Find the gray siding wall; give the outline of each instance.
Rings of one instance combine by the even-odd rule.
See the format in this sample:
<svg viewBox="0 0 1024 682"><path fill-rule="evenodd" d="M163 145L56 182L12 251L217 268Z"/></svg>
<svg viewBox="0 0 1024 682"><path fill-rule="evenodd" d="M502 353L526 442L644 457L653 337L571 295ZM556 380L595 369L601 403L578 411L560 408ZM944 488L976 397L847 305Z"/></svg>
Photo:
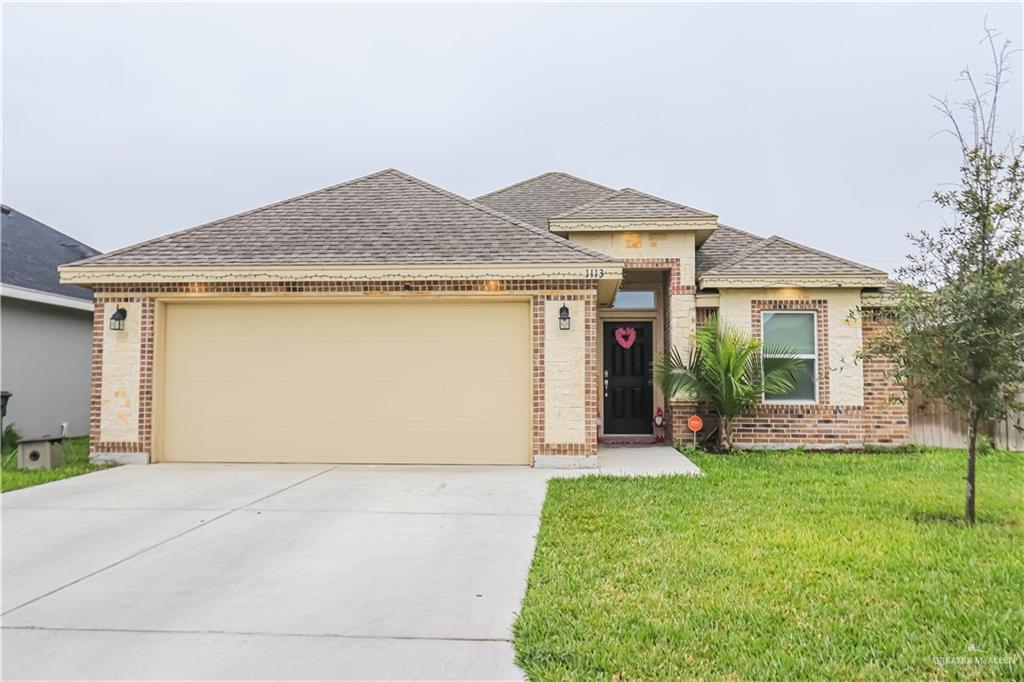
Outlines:
<svg viewBox="0 0 1024 682"><path fill-rule="evenodd" d="M0 301L0 382L3 390L13 392L3 424L14 423L23 436L59 435L61 422L67 422L71 436L89 435L92 312L78 310L2 297Z"/></svg>

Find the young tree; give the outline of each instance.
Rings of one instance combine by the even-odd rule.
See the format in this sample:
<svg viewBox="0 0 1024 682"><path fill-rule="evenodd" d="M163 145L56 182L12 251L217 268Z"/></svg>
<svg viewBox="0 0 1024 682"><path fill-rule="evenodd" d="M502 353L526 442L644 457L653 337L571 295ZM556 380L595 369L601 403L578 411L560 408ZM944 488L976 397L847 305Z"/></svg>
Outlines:
<svg viewBox="0 0 1024 682"><path fill-rule="evenodd" d="M760 403L765 393L785 393L791 390L799 378L802 367L795 358L792 350L782 347L770 347L771 368L764 367L761 342L744 332L733 329L721 323L716 316L711 316L696 332L693 348L686 362L675 348L654 361L654 380L668 399L684 396L698 403L710 406L719 418L718 448L726 453L732 449L734 420Z"/></svg>
<svg viewBox="0 0 1024 682"><path fill-rule="evenodd" d="M998 109L1001 93L1009 78L1009 42L998 43L998 35L986 27L986 42L991 50L992 70L980 83L967 68L960 74L970 94L966 100L954 103L935 98L937 108L952 125L948 132L959 146L961 157L958 184L934 192L934 201L950 215L935 233L922 232L908 236L914 248L906 266L896 272L903 283L891 312L892 324L877 350L895 360L895 377L905 383L908 378L930 399L940 400L966 417L968 436L965 517L968 524L975 523L975 471L979 426L988 421L1004 418L1009 410L1019 409L1018 396L1024 384L1024 170L1021 165L1024 146L1017 137L1000 135Z"/></svg>

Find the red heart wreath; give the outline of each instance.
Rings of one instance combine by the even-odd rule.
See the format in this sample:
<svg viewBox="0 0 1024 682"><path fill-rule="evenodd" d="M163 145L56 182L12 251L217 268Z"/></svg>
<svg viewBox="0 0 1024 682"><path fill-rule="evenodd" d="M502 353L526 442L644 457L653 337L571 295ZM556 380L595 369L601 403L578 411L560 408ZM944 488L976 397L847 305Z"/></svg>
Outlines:
<svg viewBox="0 0 1024 682"><path fill-rule="evenodd" d="M624 349L628 349L632 347L636 340L637 336L636 330L631 327L620 327L615 330L614 335L618 345Z"/></svg>

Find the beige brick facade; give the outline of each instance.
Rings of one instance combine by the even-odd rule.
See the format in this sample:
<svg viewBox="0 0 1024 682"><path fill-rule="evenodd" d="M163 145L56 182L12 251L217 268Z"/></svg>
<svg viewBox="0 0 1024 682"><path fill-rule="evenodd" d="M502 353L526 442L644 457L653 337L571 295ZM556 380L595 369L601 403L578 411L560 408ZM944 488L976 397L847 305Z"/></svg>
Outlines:
<svg viewBox="0 0 1024 682"><path fill-rule="evenodd" d="M263 297L514 296L530 300L532 325L532 455L590 457L597 451L600 391L599 322L596 280L449 280L427 281L201 282L97 286L94 328L94 383L91 426L94 453L131 453L146 457L152 451L154 435L153 410L156 302L162 298L193 297ZM660 330L665 348L672 344L686 357L697 325L717 310L725 322L760 336L761 314L766 310L814 310L818 314L818 404L764 405L736 423L736 443L745 447L792 447L850 448L871 444L900 444L908 441L906 405L898 402L901 394L887 377L888 365L881 359L858 360L863 341L881 331L880 317L861 320L849 313L859 305L860 291L855 289L763 289L721 290L718 308L697 307L690 263L663 252L656 258L641 250L623 264L627 270L662 271ZM680 440L690 438L684 421L691 413L703 414L709 430L715 419L706 409L677 402L666 406L666 436ZM108 319L119 304L129 312L125 331L109 331ZM570 309L571 330L558 329L558 313L563 304Z"/></svg>
<svg viewBox="0 0 1024 682"><path fill-rule="evenodd" d="M130 295L108 298L96 295L94 305L92 393L90 416L90 444L92 453L139 454L149 455L151 442L154 308L153 299L144 296ZM123 332L110 330L108 322L117 307L123 307L128 313Z"/></svg>
<svg viewBox="0 0 1024 682"><path fill-rule="evenodd" d="M734 440L737 446L747 448L778 448L807 447L813 449L859 448L874 445L900 445L908 442L908 414L902 391L889 375L891 363L884 358L860 359L861 348L884 329L884 316L875 311L863 316L858 313L861 297L859 290L807 290L762 289L756 290L722 291L720 313L724 322L760 338L762 313L767 310L814 310L817 314L819 399L816 404L765 404L735 422ZM691 437L685 421L692 414L700 414L706 423L701 435L707 435L715 427L716 417L705 407L682 402L673 402L669 411L669 432L675 440L686 441ZM697 318L702 323L716 308L699 308Z"/></svg>
<svg viewBox="0 0 1024 682"><path fill-rule="evenodd" d="M158 340L155 335L155 310L157 300L187 297L249 298L254 297L326 297L352 298L394 296L512 296L530 299L533 323L533 399L532 454L591 456L596 453L597 365L596 281L590 280L442 280L432 281L330 282L206 282L98 286L95 290L91 448L95 456L129 452L146 456L153 450L154 358ZM129 311L124 331L109 330L108 319L119 305ZM557 315L564 302L571 309L571 330L558 330Z"/></svg>
<svg viewBox="0 0 1024 682"><path fill-rule="evenodd" d="M909 423L909 406L905 391L892 378L891 373L895 364L887 358L875 355L865 359L863 363L864 389L864 440L869 445L902 445L910 442ZM884 311L876 309L865 310L862 323L864 343L869 349L872 342L885 332L886 320Z"/></svg>
<svg viewBox="0 0 1024 682"><path fill-rule="evenodd" d="M596 420L597 412L597 297L594 293L552 294L534 296L534 401L535 411L533 442L534 455L558 455L591 456L596 454L597 444ZM563 303L570 305L572 328L568 331L558 330L557 315ZM547 372L550 349L555 375L549 379ZM581 368L582 374L569 377L570 368ZM549 419L558 419L561 423L549 424ZM582 346L582 365L579 359Z"/></svg>
<svg viewBox="0 0 1024 682"><path fill-rule="evenodd" d="M586 303L582 301L569 301L547 300L543 302L544 336L544 358L545 414L544 443L586 444L587 432L587 403L586 388L589 383L586 371L588 325L586 321ZM576 323L566 330L559 329L559 312L564 305Z"/></svg>
<svg viewBox="0 0 1024 682"><path fill-rule="evenodd" d="M100 398L101 410L99 429L100 440L107 442L137 442L139 438L139 406L141 370L141 303L134 301L119 303L108 302L98 306L101 323L111 317L119 307L127 311L127 316L132 322L122 331L112 331L107 324L102 326L103 341L102 348L101 377L102 381Z"/></svg>
<svg viewBox="0 0 1024 682"><path fill-rule="evenodd" d="M683 358L687 358L690 352L696 327L696 308L694 294L674 294L669 296L667 320L668 333L665 348L674 347Z"/></svg>

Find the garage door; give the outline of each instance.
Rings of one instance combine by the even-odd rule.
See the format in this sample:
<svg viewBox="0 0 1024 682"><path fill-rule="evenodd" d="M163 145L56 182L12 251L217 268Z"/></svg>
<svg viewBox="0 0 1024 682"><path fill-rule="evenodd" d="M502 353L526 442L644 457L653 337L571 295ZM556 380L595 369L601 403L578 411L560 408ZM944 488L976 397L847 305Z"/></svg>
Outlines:
<svg viewBox="0 0 1024 682"><path fill-rule="evenodd" d="M479 302L405 301L385 302L166 303L164 310L159 388L163 397L156 410L159 461L519 464L530 463L530 326L527 302Z"/></svg>

